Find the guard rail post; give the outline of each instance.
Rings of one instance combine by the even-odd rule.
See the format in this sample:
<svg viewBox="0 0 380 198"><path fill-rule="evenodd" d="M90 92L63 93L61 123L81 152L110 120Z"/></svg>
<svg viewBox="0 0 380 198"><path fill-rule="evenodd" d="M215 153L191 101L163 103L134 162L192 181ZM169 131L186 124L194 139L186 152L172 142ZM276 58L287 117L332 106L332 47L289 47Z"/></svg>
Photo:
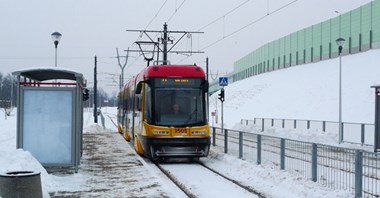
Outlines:
<svg viewBox="0 0 380 198"><path fill-rule="evenodd" d="M262 133L264 130L264 122L265 122L264 118L262 118Z"/></svg>
<svg viewBox="0 0 380 198"><path fill-rule="evenodd" d="M361 144L363 147L365 140L365 125L363 124L361 124Z"/></svg>
<svg viewBox="0 0 380 198"><path fill-rule="evenodd" d="M239 131L239 158L241 159L243 156L243 132L241 131Z"/></svg>
<svg viewBox="0 0 380 198"><path fill-rule="evenodd" d="M342 127L342 138L341 136L342 140L341 138L342 143L344 140L344 122L341 123Z"/></svg>
<svg viewBox="0 0 380 198"><path fill-rule="evenodd" d="M318 158L317 153L317 145L318 144L314 143L312 145L312 158L311 160L312 164L311 162L312 168L312 181L316 182L317 180L317 172L318 166L317 162Z"/></svg>
<svg viewBox="0 0 380 198"><path fill-rule="evenodd" d="M226 129L224 129L224 133L225 131L224 136L225 136L224 139L224 153L228 153L228 130Z"/></svg>
<svg viewBox="0 0 380 198"><path fill-rule="evenodd" d="M217 128L213 127L213 139L212 137L213 142L213 146L216 146L216 129Z"/></svg>
<svg viewBox="0 0 380 198"><path fill-rule="evenodd" d="M285 139L281 138L281 142L280 153L280 169L283 170L285 169Z"/></svg>
<svg viewBox="0 0 380 198"><path fill-rule="evenodd" d="M263 136L259 135L257 137L257 164L261 164L261 147L262 137Z"/></svg>
<svg viewBox="0 0 380 198"><path fill-rule="evenodd" d="M355 197L357 198L362 197L362 189L363 167L362 169L363 163L363 152L359 150L356 150L355 155Z"/></svg>

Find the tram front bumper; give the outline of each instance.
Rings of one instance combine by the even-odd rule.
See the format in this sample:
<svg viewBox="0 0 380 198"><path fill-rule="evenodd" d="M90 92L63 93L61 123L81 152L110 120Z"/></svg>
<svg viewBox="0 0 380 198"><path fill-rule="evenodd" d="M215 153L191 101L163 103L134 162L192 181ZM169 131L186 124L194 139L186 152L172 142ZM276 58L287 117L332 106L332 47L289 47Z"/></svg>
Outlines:
<svg viewBox="0 0 380 198"><path fill-rule="evenodd" d="M149 154L152 158L161 157L203 157L207 156L209 152L210 142L210 137L204 137L200 138L147 138L145 143L148 149L149 147Z"/></svg>

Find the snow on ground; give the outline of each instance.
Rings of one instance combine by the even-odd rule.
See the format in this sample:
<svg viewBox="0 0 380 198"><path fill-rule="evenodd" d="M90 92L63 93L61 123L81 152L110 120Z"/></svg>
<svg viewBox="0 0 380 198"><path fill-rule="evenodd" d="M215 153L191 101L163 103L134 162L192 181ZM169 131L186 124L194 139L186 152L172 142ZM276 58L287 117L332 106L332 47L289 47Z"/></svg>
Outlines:
<svg viewBox="0 0 380 198"><path fill-rule="evenodd" d="M339 73L339 58L333 59L289 68L266 73L250 78L233 83L225 87L224 118L224 123L226 128L231 128L236 127L235 124L240 123L240 119L266 118L323 120L328 121L338 121ZM378 63L380 62L380 50L379 49L361 53L342 57L342 122L374 123L374 89L370 86L380 84L380 67ZM210 112L218 109L220 119L221 108L219 100L217 108L216 105L218 91L210 97Z"/></svg>
<svg viewBox="0 0 380 198"><path fill-rule="evenodd" d="M326 120L336 121L338 117L338 59L324 61L290 68L260 75L231 84L226 87L226 100L224 104L224 118L225 128L241 129L240 120L257 117ZM345 191L336 191L325 188L307 179L292 175L285 171L281 171L269 165L256 165L222 153L213 147L210 156L202 161L223 173L254 187L257 191L264 192L266 197L353 197L353 194ZM374 123L374 91L370 86L380 83L380 79L376 77L380 72L380 68L377 64L380 60L380 50L371 50L369 52L343 57L342 77L343 85L343 121ZM48 174L44 168L39 164L29 152L21 149L16 149L16 109L11 116L6 118L0 117L0 172L16 170L29 170L41 172L44 196L48 198L48 192L60 190L64 187L73 188L80 188L82 187L67 184L68 181L82 182L89 175L72 174L63 178ZM287 130L272 128L265 132L272 135L289 136L289 132L296 139L306 139L310 141L321 142L328 144L337 144L337 134L321 134L317 132ZM84 113L84 129L93 133L110 133L116 130L110 118L116 119L116 108L104 108L106 129L93 123L92 110ZM217 94L210 97L210 111L214 111ZM173 194L174 197L179 197L184 195ZM152 175L160 173L149 171ZM144 164L149 169L150 165ZM220 102L218 108L220 114Z"/></svg>

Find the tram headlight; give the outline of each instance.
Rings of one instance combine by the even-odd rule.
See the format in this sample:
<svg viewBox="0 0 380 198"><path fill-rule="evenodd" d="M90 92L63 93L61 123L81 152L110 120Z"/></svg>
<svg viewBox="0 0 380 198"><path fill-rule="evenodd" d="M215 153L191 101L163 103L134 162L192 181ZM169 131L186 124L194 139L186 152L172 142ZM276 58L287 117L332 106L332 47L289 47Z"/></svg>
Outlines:
<svg viewBox="0 0 380 198"><path fill-rule="evenodd" d="M169 135L169 131L163 130L153 130L153 135Z"/></svg>
<svg viewBox="0 0 380 198"><path fill-rule="evenodd" d="M193 136L194 135L206 135L207 133L207 131L205 130L195 130L191 132Z"/></svg>

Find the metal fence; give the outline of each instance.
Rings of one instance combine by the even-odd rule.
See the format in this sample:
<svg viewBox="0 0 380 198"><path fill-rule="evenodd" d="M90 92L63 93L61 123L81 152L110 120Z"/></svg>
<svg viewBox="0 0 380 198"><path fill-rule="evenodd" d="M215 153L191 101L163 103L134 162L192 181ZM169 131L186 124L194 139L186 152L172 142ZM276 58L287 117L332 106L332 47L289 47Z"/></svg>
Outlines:
<svg viewBox="0 0 380 198"><path fill-rule="evenodd" d="M359 150L332 146L288 139L264 135L256 133L225 129L221 132L221 128L212 127L212 142L213 146L224 148L224 152L242 159L253 162L257 164L272 164L283 170L302 176L331 189L341 189L350 191L355 193L355 197L380 197L380 154Z"/></svg>
<svg viewBox="0 0 380 198"><path fill-rule="evenodd" d="M262 118L254 118L253 120L243 119L241 121L241 125L255 125L263 131L271 127L278 127L288 129L293 129L310 130L308 129L318 130L322 132L335 132L339 130L339 123L331 121L310 120L288 119ZM364 145L374 145L374 124L364 123L358 123L342 122L343 136L343 141L348 143L352 143Z"/></svg>

